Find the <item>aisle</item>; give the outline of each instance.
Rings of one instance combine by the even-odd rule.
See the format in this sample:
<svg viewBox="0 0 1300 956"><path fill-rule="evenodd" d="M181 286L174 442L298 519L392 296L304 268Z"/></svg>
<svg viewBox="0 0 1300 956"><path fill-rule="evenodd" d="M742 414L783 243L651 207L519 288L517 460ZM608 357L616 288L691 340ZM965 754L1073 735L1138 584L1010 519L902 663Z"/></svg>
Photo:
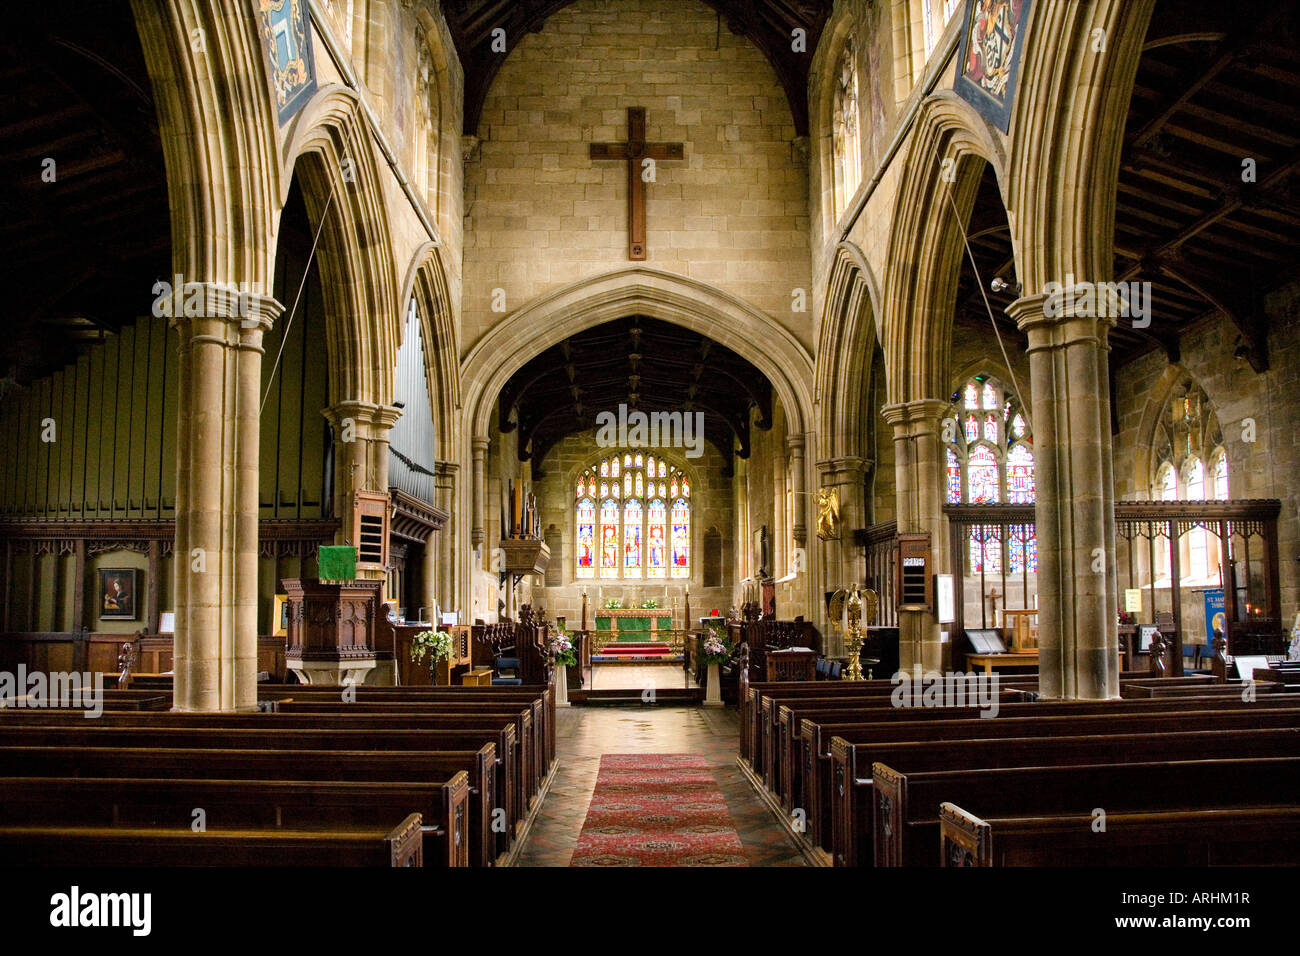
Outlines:
<svg viewBox="0 0 1300 956"><path fill-rule="evenodd" d="M727 805L707 761L699 754L605 754L601 759L596 783L581 834L569 865L590 867L665 866L748 866L742 845L731 823Z"/></svg>
<svg viewBox="0 0 1300 956"><path fill-rule="evenodd" d="M539 813L530 837L519 858L519 866L569 866L578 847L601 767L601 758L607 754L676 755L688 754L700 759L703 771L711 775L726 807L727 825L738 837L745 866L803 866L803 858L736 768L738 721L735 711L697 707L660 707L560 708L557 714L557 747L559 766L550 791Z"/></svg>

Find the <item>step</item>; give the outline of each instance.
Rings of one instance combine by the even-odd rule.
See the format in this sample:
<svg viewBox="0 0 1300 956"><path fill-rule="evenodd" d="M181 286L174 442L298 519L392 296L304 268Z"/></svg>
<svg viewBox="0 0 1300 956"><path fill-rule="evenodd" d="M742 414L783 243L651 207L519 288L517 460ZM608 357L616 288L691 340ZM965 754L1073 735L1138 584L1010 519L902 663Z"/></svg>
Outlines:
<svg viewBox="0 0 1300 956"><path fill-rule="evenodd" d="M704 690L700 688L654 688L654 700L646 700L642 698L643 689L633 688L626 689L570 690L569 695L570 702L575 705L604 706L632 705L637 706L672 705L677 706L699 704L704 700Z"/></svg>

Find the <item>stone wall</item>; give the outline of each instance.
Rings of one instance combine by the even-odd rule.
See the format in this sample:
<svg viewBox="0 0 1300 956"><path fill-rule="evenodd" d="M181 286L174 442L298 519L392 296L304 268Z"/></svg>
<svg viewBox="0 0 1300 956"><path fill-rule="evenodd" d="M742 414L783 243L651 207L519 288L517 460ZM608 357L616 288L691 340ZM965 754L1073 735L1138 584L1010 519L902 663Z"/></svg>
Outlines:
<svg viewBox="0 0 1300 956"><path fill-rule="evenodd" d="M627 170L625 162L591 160L589 143L626 141L628 106L645 107L649 141L685 142L685 160L659 162L655 181L647 183L647 265L723 287L783 321L807 346L812 344L810 313L792 313L792 289L811 290L806 165L795 146L791 112L775 73L752 42L719 27L715 11L695 0L580 0L552 14L542 32L509 39L511 49L487 96L478 133L481 140L466 167L466 237L463 353L506 315L493 311L494 289L503 290L507 315L542 293L584 277L627 267Z"/></svg>

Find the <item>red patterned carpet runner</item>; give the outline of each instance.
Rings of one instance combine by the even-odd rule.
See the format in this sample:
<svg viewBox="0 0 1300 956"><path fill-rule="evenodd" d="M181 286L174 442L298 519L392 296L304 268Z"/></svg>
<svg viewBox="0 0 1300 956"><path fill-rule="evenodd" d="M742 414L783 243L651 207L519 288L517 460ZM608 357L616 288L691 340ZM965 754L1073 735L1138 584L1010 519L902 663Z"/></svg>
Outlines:
<svg viewBox="0 0 1300 956"><path fill-rule="evenodd" d="M705 759L696 754L604 754L587 815L570 866L747 866L743 845L730 820L727 804Z"/></svg>

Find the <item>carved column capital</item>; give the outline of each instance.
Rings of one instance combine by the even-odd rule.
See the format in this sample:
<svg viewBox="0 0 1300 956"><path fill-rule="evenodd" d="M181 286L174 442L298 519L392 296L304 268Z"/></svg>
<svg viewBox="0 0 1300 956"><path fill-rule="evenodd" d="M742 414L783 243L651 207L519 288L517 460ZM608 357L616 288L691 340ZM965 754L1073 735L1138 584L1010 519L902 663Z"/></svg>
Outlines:
<svg viewBox="0 0 1300 956"><path fill-rule="evenodd" d="M1058 349L1085 342L1108 350L1108 334L1121 308L1108 284L1102 283L1088 285L1049 283L1047 292L1023 296L1010 304L1005 311L1028 336L1028 353L1046 349Z"/></svg>

